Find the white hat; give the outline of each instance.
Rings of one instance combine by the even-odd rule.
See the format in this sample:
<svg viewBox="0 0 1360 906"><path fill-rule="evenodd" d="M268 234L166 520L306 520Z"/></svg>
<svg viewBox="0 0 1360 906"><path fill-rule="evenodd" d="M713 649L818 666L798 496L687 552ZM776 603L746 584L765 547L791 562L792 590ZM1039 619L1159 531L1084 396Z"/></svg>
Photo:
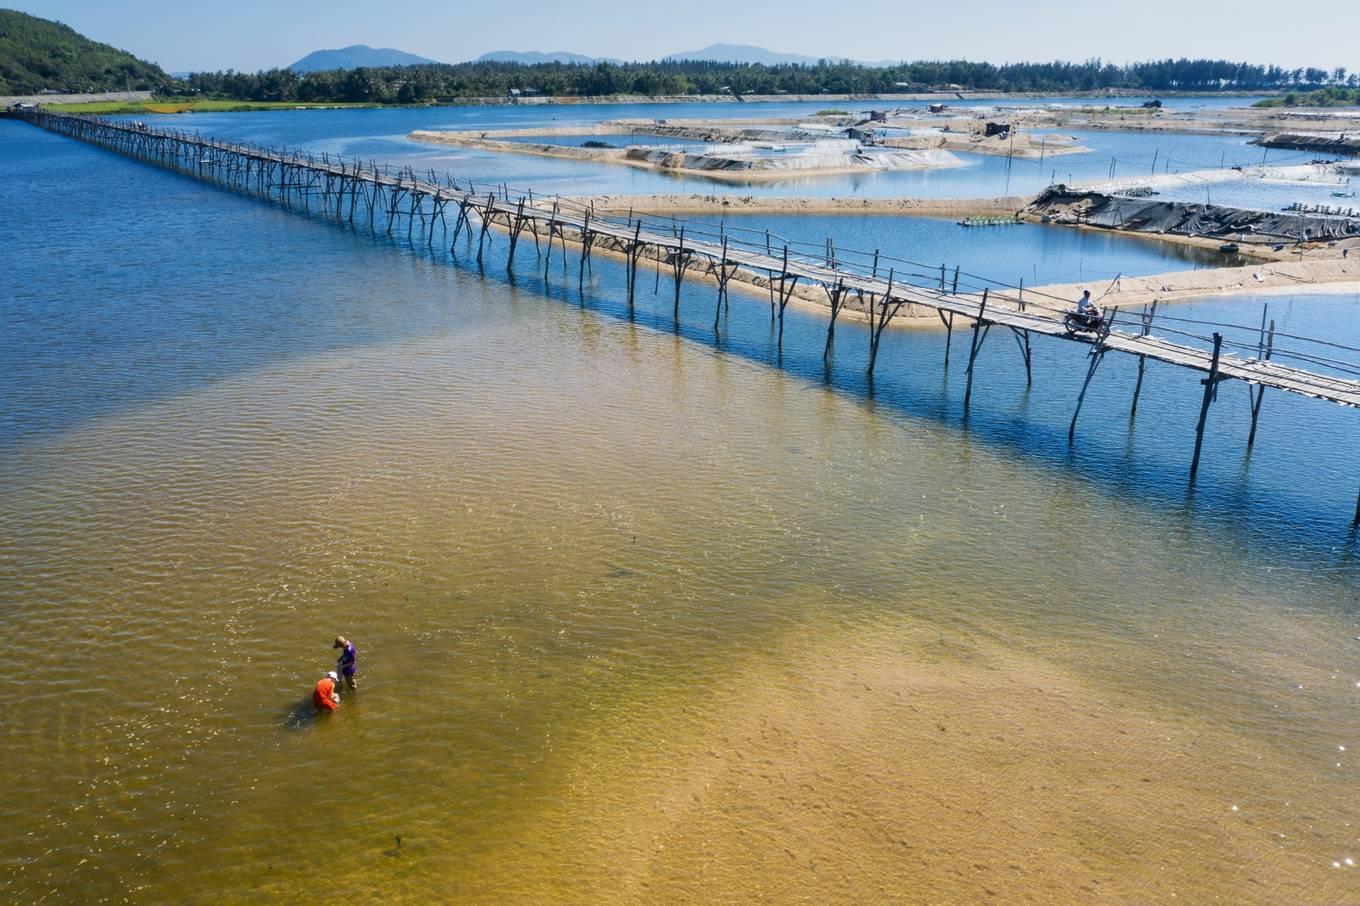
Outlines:
<svg viewBox="0 0 1360 906"><path fill-rule="evenodd" d="M339 677L335 671L328 671L326 675L329 678L334 681L338 681Z"/></svg>

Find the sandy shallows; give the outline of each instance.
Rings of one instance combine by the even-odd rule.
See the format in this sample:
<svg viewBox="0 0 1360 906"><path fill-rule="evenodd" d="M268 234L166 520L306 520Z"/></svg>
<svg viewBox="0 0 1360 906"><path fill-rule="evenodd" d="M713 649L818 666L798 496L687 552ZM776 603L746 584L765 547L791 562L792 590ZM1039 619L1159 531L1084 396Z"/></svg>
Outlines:
<svg viewBox="0 0 1360 906"><path fill-rule="evenodd" d="M629 212L660 214L731 212L773 214L872 214L958 217L1015 214L1033 199L1023 196L1010 196L973 199L888 198L832 197L828 198L743 196L716 194L658 194L654 195L600 195L576 198L572 200L592 204L598 212L623 215Z"/></svg>
<svg viewBox="0 0 1360 906"><path fill-rule="evenodd" d="M521 851L552 854L559 867L542 887L525 880L518 895L575 902L857 902L1074 902L1104 898L1116 902L1208 902L1223 897L1259 902L1336 902L1347 882L1313 851L1356 812L1327 802L1286 757L1214 720L1139 701L1119 688L1100 688L1049 662L942 632L920 631L888 643L870 633L834 632L791 639L769 658L753 658L701 714L651 715L669 726L662 739L637 737L648 718L630 713L594 747L578 754L559 805L526 830ZM1286 799L1298 810L1328 818L1299 839L1300 822L1274 820ZM552 843L565 837L578 842L567 850Z"/></svg>

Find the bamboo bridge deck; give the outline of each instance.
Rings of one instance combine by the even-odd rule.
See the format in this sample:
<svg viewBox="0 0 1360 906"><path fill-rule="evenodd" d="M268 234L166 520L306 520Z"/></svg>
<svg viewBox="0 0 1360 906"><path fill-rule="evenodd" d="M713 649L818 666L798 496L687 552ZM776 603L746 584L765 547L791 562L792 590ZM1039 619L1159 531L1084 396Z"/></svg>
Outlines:
<svg viewBox="0 0 1360 906"><path fill-rule="evenodd" d="M1157 310L1121 314L1116 310L1099 332L1072 331L1063 322L1073 303L982 278L873 253L838 251L830 240L814 254L794 243L772 241L770 233L752 238L688 221L598 216L589 205L461 180L294 150L264 148L176 131L150 129L139 123L52 114L37 110L16 114L34 125L228 187L311 209L315 199L323 215L390 234L404 218L408 238L414 239L416 227L433 248L437 222L448 235L447 215L456 212L452 244L466 228L469 243L475 232L480 265L489 228L509 235L508 268L514 270L516 243L527 228L537 244L546 235L545 276L555 240L560 240L562 265L566 264L568 239L576 246L582 280L596 244L623 256L627 269L627 299L631 311L640 261L646 259L672 274L678 318L681 285L688 270L701 271L717 283L718 312L727 302L728 284L736 275L767 288L782 343L784 310L798 285L824 289L828 301L827 352L830 356L837 319L853 296L870 325L868 372L872 376L884 330L906 306L935 310L951 337L955 318L972 327L964 405L969 405L977 355L992 326L1013 331L1031 381L1030 336L1038 334L1089 346L1088 369L1069 432L1074 432L1085 391L1107 351L1137 356L1140 372L1132 406L1135 412L1145 364L1149 360L1206 373L1190 481L1197 472L1207 412L1221 380L1236 379L1252 387L1251 444L1253 438L1265 388L1360 408L1360 363L1338 362L1310 352L1293 357L1334 373L1286 364L1287 351L1275 345L1275 328L1263 318L1257 343L1225 343L1220 333L1203 336L1172 330L1203 345L1175 341L1150 333ZM1331 341L1295 337L1299 341L1337 349ZM1245 350L1245 355L1223 351L1225 344Z"/></svg>

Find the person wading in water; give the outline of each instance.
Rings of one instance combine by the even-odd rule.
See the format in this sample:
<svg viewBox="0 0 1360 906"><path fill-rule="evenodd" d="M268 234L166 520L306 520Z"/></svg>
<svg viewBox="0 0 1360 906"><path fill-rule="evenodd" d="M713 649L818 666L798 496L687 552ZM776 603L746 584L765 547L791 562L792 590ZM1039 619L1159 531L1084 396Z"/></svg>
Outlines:
<svg viewBox="0 0 1360 906"><path fill-rule="evenodd" d="M343 650L337 662L337 667L340 673L344 678L347 688L352 691L357 689L357 652L354 644L342 636L337 636L332 647Z"/></svg>
<svg viewBox="0 0 1360 906"><path fill-rule="evenodd" d="M337 710L341 701L335 687L340 677L332 670L317 682L312 698L313 705L318 712Z"/></svg>

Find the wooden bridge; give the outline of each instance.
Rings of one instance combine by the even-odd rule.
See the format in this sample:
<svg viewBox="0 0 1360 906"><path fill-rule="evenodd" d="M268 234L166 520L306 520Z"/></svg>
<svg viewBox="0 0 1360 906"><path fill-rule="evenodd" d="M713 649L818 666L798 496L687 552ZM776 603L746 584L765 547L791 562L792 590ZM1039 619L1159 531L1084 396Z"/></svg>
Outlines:
<svg viewBox="0 0 1360 906"><path fill-rule="evenodd" d="M830 357L837 319L850 306L869 320L868 372L871 378L886 327L907 307L933 309L947 331L946 361L956 318L971 326L964 408L968 409L977 357L993 326L1011 330L1023 358L1028 382L1032 380L1030 336L1038 333L1088 346L1087 370L1068 433L1072 437L1086 392L1106 352L1136 355L1140 364L1130 412L1135 412L1148 359L1206 373L1189 479L1193 484L1198 469L1207 415L1222 380L1237 379L1249 385L1251 396L1251 446L1266 388L1360 408L1360 364L1335 359L1329 350L1360 351L1325 340L1290 336L1308 350L1291 351L1276 343L1275 325L1263 316L1255 343L1226 342L1222 334L1198 335L1188 328L1204 323L1162 315L1161 330L1195 342L1183 342L1152 335L1157 303L1138 313L1111 312L1099 332L1071 331L1063 322L1073 303L962 272L882 255L773 239L772 234L670 219L601 217L587 204L468 181L303 151L233 143L180 131L151 129L141 123L52 114L39 110L16 114L31 124L239 191L248 192L342 222L389 234L404 225L407 238L433 246L437 224L447 240L449 215L454 217L452 243L475 237L477 262L483 264L489 229L509 235L507 267L513 271L518 240L529 230L542 255L546 276L556 242L565 268L569 244L578 254L578 279L583 282L597 246L622 257L627 272L627 304L633 309L638 272L644 259L670 272L678 319L683 281L692 270L717 284L715 330L733 278L767 291L782 345L784 312L800 284L824 291L828 307L825 356ZM1282 358L1314 367L1286 364ZM1360 525L1360 499L1354 519Z"/></svg>

